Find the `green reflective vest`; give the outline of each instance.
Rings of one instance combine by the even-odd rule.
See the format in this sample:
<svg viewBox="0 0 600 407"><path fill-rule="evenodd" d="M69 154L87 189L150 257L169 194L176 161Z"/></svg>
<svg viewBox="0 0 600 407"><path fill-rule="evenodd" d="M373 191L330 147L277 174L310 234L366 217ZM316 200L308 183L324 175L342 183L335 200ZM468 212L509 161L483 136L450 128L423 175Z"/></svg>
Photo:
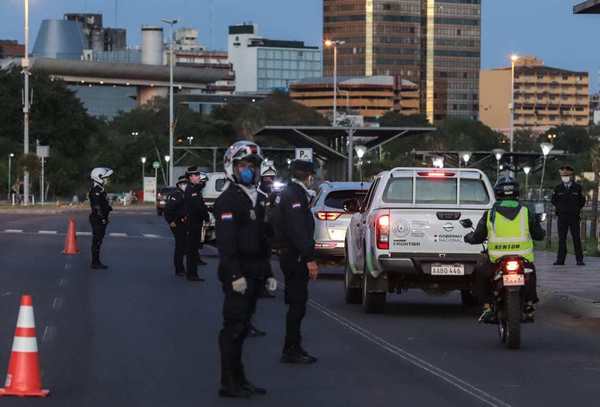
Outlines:
<svg viewBox="0 0 600 407"><path fill-rule="evenodd" d="M517 255L522 257L533 263L534 261L534 245L530 234L528 218L528 209L523 206L515 219L511 220L505 217L496 211L494 221L492 224L491 215L492 210L488 212L487 219L488 243L488 251L489 257L492 262L497 262L501 257L509 255Z"/></svg>

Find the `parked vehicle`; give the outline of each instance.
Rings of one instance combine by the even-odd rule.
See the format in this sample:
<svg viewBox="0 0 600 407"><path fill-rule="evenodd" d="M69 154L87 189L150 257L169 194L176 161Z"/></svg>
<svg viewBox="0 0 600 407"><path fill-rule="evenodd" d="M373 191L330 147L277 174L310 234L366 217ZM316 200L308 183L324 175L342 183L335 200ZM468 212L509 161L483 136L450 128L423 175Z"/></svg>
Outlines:
<svg viewBox="0 0 600 407"><path fill-rule="evenodd" d="M215 220L212 211L213 206L215 201L226 188L229 181L228 181L224 172L215 172L213 173L208 173L208 181L203 190L203 197L206 204L209 209L210 217L210 222L203 225L202 240L204 242L214 241L216 239L215 230Z"/></svg>
<svg viewBox="0 0 600 407"><path fill-rule="evenodd" d="M315 247L318 259L339 261L343 261L344 255L344 248L346 233L352 214L345 209L344 203L349 200L363 200L371 184L366 182L326 182L320 185L317 195L313 202L311 209L315 218Z"/></svg>
<svg viewBox="0 0 600 407"><path fill-rule="evenodd" d="M350 201L345 204L358 211L352 216L346 237L345 298L347 303L362 303L365 311L371 313L384 312L387 294L413 288L436 294L460 289L463 303L470 305L475 302L472 292L475 270L487 261L479 248L463 243L464 232L459 220L468 218L479 219L494 203L493 189L486 175L477 169L397 168L381 173L377 176L363 201Z"/></svg>

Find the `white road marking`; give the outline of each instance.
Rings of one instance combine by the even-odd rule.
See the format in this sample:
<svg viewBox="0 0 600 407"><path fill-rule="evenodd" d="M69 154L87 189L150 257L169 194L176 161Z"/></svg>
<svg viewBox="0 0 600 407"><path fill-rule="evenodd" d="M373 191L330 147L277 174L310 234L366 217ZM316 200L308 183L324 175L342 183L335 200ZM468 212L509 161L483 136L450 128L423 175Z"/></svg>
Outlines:
<svg viewBox="0 0 600 407"><path fill-rule="evenodd" d="M156 239L157 238L161 238L161 236L160 235L152 234L143 234L143 237L148 238L152 238Z"/></svg>
<svg viewBox="0 0 600 407"><path fill-rule="evenodd" d="M76 232L76 235L79 236L90 236L93 234L90 232Z"/></svg>
<svg viewBox="0 0 600 407"><path fill-rule="evenodd" d="M56 311L60 310L60 309L62 306L64 301L63 301L62 297L55 297L52 302L52 308Z"/></svg>
<svg viewBox="0 0 600 407"><path fill-rule="evenodd" d="M45 235L54 235L58 234L58 231L43 230L39 230L38 233L38 234Z"/></svg>
<svg viewBox="0 0 600 407"><path fill-rule="evenodd" d="M413 365L426 371L453 386L475 398L487 405L493 407L510 407L510 404L507 403L442 369L437 367L413 354L399 347L388 342L384 339L363 328L313 300L308 300L310 305L326 316L372 343Z"/></svg>
<svg viewBox="0 0 600 407"><path fill-rule="evenodd" d="M110 233L109 236L114 237L128 237L128 234L126 233Z"/></svg>
<svg viewBox="0 0 600 407"><path fill-rule="evenodd" d="M13 293L10 292L6 292L1 295L2 297L9 296Z"/></svg>
<svg viewBox="0 0 600 407"><path fill-rule="evenodd" d="M4 232L7 233L23 233L23 230L21 229L5 229Z"/></svg>
<svg viewBox="0 0 600 407"><path fill-rule="evenodd" d="M46 343L52 341L56 335L56 327L48 325L44 329L44 331L42 337L42 342Z"/></svg>
<svg viewBox="0 0 600 407"><path fill-rule="evenodd" d="M64 268L66 269L64 270L68 270L71 269L72 265L70 263L66 263Z"/></svg>
<svg viewBox="0 0 600 407"><path fill-rule="evenodd" d="M66 278L60 278L58 281L58 285L59 287L63 287L66 286L66 285L68 281Z"/></svg>

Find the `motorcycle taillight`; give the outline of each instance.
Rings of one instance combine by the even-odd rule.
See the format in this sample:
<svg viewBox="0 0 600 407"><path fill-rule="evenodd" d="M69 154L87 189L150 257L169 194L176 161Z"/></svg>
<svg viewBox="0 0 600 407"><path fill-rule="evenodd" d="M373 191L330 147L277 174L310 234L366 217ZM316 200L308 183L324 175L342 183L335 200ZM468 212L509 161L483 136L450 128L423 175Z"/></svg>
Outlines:
<svg viewBox="0 0 600 407"><path fill-rule="evenodd" d="M521 260L522 259L514 258L508 258L503 261L502 268L505 273L510 274L523 274L524 272L523 264Z"/></svg>

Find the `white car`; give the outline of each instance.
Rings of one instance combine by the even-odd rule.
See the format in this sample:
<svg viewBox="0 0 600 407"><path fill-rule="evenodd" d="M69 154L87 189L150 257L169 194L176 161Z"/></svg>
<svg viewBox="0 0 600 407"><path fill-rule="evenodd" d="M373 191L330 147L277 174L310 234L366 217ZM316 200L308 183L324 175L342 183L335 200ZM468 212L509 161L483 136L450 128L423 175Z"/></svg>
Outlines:
<svg viewBox="0 0 600 407"><path fill-rule="evenodd" d="M387 293L397 293L405 289L418 288L433 293L443 293L460 289L464 303L471 304L474 300L472 294L475 270L486 262L486 255L482 253L482 247L464 243L463 238L467 231L460 224L461 219L472 219L475 224L494 203L493 189L485 173L471 169L396 168L380 173L375 179L364 201L360 203L355 202L358 212L353 215L346 236L345 298L347 303L362 303L366 312L375 313L384 311Z"/></svg>
<svg viewBox="0 0 600 407"><path fill-rule="evenodd" d="M208 224L203 224L202 239L203 242L208 242L216 240L215 229L215 220L212 212L212 208L216 200L226 188L229 181L228 181L224 172L214 172L212 173L207 173L208 177L208 181L203 189L202 193L205 203L209 209L210 221Z"/></svg>

